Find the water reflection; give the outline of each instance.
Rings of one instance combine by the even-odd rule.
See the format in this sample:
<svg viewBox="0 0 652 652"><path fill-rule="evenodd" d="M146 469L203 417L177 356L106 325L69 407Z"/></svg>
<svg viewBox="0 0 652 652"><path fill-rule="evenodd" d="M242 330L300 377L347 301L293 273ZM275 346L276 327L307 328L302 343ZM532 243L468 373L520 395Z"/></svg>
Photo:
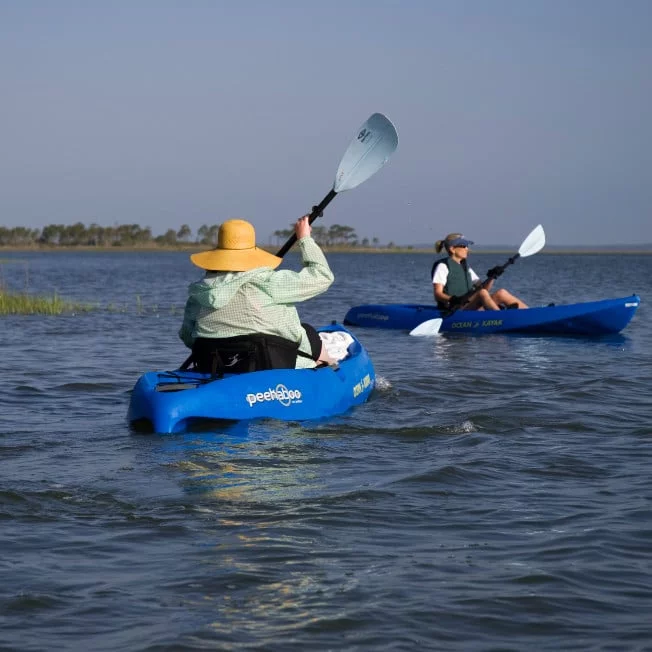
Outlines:
<svg viewBox="0 0 652 652"><path fill-rule="evenodd" d="M270 420L258 422L236 422L215 431L199 432L160 437L156 456L160 464L180 474L179 483L185 493L200 496L204 506L206 500L224 502L274 502L296 497L319 489L318 476L314 470L310 442L296 436L302 433L300 424L289 424Z"/></svg>

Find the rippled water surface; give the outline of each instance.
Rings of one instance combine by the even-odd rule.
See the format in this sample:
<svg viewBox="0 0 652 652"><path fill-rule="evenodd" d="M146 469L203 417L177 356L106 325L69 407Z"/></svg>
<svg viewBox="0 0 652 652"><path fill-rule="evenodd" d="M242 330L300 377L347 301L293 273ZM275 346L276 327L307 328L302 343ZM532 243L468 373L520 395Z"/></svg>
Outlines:
<svg viewBox="0 0 652 652"><path fill-rule="evenodd" d="M572 302L638 294L643 298L638 313L622 335L600 339L507 336L414 338L400 332L357 329L375 364L379 384L368 403L349 414L321 423L258 422L181 435L142 435L131 432L125 420L130 388L145 370L174 368L187 356L177 336L187 284L199 276L184 253L3 253L2 280L9 287L98 305L94 312L52 317L0 316L0 351L4 376L0 397L0 650L652 650L652 328L649 321L652 256L539 255L518 261L500 280L531 304ZM337 281L326 294L300 306L302 318L316 325L342 319L349 306L370 302L431 301L428 273L434 256L419 254L330 255ZM471 264L481 274L507 257L474 253ZM285 263L297 267L295 253Z"/></svg>

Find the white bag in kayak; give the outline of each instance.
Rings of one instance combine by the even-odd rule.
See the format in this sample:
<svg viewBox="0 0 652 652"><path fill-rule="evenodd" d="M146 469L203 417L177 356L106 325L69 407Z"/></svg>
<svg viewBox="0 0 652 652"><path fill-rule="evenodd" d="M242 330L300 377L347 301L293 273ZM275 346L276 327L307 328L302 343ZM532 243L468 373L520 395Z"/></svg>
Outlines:
<svg viewBox="0 0 652 652"><path fill-rule="evenodd" d="M335 361L340 361L347 357L350 344L354 342L354 338L348 333L340 331L334 332L319 332L319 335L330 358Z"/></svg>

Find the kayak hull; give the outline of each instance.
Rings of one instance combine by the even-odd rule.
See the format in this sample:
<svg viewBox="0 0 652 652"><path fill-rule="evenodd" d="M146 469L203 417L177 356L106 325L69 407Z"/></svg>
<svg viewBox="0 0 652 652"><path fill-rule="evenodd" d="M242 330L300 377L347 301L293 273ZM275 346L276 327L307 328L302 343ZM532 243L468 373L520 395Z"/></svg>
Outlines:
<svg viewBox="0 0 652 652"><path fill-rule="evenodd" d="M348 356L336 365L311 369L277 369L241 374L226 374L221 379L190 371L154 371L143 374L137 382L131 394L127 418L132 426L160 433L182 432L205 420L247 420L271 418L289 421L316 420L340 414L366 401L375 385L375 372L367 352L354 335L350 333L354 341L348 348ZM350 332L337 323L318 330Z"/></svg>
<svg viewBox="0 0 652 652"><path fill-rule="evenodd" d="M498 311L468 311L460 310L443 319L439 332L470 334L474 335L511 332L518 333L576 335L594 336L618 333L626 327L633 317L640 303L639 295L632 295L627 297L590 302ZM368 304L350 308L343 322L348 325L389 329L411 330L426 320L444 317L435 306L422 304Z"/></svg>

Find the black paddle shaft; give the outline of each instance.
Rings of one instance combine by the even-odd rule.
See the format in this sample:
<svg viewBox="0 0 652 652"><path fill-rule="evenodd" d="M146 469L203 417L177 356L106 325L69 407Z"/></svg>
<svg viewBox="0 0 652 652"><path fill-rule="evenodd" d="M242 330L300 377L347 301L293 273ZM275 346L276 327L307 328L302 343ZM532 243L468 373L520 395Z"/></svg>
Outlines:
<svg viewBox="0 0 652 652"><path fill-rule="evenodd" d="M317 218L323 214L323 211L326 207L334 198L338 193L332 189L317 206L314 206L309 216L309 223L312 224ZM279 251L275 255L282 258L291 248L297 240L296 233L293 233L292 235Z"/></svg>

